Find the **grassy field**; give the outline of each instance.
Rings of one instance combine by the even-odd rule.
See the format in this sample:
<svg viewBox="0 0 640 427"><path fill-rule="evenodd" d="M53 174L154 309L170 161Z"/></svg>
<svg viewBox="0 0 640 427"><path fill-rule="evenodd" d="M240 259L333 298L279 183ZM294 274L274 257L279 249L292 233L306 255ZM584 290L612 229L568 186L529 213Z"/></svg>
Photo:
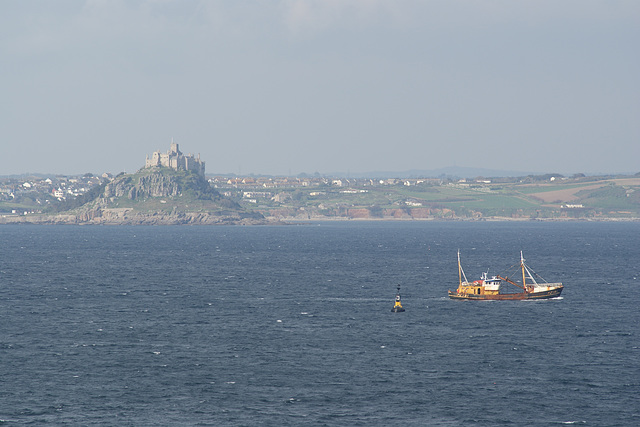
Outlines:
<svg viewBox="0 0 640 427"><path fill-rule="evenodd" d="M465 217L572 218L596 218L600 217L625 218L632 216L640 216L640 180L609 180L528 184L515 183L485 184L470 184L448 183L444 185L395 185L354 188L328 187L321 189L303 189L281 190L281 194L291 192L291 198L284 203L276 203L271 200L258 200L254 203L240 202L243 206L268 214L278 209L296 210L302 208L308 211L316 211L323 214L339 215L350 209L388 210L403 209L409 213L409 208L429 208L435 217L451 211L453 216Z"/></svg>

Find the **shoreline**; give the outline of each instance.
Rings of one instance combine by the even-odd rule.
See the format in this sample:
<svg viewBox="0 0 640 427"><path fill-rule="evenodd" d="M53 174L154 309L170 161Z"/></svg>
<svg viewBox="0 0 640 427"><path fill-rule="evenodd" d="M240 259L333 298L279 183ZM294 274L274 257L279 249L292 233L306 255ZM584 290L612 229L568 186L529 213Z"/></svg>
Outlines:
<svg viewBox="0 0 640 427"><path fill-rule="evenodd" d="M198 225L202 226L229 225L249 226L254 225L291 225L324 222L441 222L445 223L456 222L640 222L640 218L521 218L499 217L471 218L366 218L328 217L299 218L293 217L267 217L263 218L228 216L218 216L200 213L186 213L170 215L156 213L152 214L136 214L107 218L103 217L87 218L71 214L53 215L38 214L24 215L0 215L0 225L105 225L109 226L128 225L154 226L173 225Z"/></svg>

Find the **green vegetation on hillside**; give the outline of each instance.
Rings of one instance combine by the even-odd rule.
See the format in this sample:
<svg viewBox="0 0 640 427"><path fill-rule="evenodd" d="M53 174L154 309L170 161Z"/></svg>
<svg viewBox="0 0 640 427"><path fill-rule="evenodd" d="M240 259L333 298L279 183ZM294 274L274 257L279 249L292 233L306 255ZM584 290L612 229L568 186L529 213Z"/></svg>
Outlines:
<svg viewBox="0 0 640 427"><path fill-rule="evenodd" d="M272 191L270 198L263 194L253 197L258 186L236 184L232 187L219 186L227 189L242 206L269 216L313 217L378 218L472 218L476 219L493 217L526 219L565 218L619 218L640 217L640 179L618 178L595 178L590 180L580 176L576 178L558 178L554 175L547 180L516 180L493 183L487 180L468 181L430 180L423 182L416 180L396 180L392 183L377 183L370 180L348 180L337 185L327 180L315 184L306 182L302 185L285 184Z"/></svg>
<svg viewBox="0 0 640 427"><path fill-rule="evenodd" d="M222 196L218 191L211 187L205 178L191 171L177 171L169 168L159 167L144 168L133 174L117 176L112 182L107 184L101 196L97 202L106 208L127 208L142 212L162 212L167 213L187 211L192 212L200 212L219 213L242 210L238 204L229 199Z"/></svg>

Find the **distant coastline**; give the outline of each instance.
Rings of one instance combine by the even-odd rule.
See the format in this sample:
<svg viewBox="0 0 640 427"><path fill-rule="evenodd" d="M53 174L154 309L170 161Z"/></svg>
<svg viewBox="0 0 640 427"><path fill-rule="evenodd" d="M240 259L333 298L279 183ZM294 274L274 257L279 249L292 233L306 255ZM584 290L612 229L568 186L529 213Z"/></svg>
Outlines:
<svg viewBox="0 0 640 427"><path fill-rule="evenodd" d="M146 158L144 167L132 174L37 177L0 179L0 224L189 225L210 225L227 224L252 225L331 221L640 221L640 174L617 176L588 176L577 174L568 177L558 174L531 175L516 177L485 177L465 178L452 176L392 178L349 178L301 175L297 177L239 176L204 176L204 162L199 156L183 155L177 144L172 143L167 153L157 151Z"/></svg>

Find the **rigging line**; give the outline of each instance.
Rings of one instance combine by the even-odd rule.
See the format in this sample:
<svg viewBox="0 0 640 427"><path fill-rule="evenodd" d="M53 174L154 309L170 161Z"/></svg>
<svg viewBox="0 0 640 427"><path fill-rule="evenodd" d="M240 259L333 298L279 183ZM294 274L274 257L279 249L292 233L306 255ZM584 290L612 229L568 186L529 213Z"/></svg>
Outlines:
<svg viewBox="0 0 640 427"><path fill-rule="evenodd" d="M540 275L528 266L526 266L528 270L543 281L548 283L546 279L545 279Z"/></svg>
<svg viewBox="0 0 640 427"><path fill-rule="evenodd" d="M505 277L508 277L505 273L511 273L510 275L512 276L517 274L517 273L520 268L520 263L516 264L515 264L505 270L505 272L502 274L501 275Z"/></svg>
<svg viewBox="0 0 640 427"><path fill-rule="evenodd" d="M523 266L524 270L528 275L530 279L534 284L535 285L537 285L537 282L533 276L532 272L531 271L527 265L523 263Z"/></svg>

